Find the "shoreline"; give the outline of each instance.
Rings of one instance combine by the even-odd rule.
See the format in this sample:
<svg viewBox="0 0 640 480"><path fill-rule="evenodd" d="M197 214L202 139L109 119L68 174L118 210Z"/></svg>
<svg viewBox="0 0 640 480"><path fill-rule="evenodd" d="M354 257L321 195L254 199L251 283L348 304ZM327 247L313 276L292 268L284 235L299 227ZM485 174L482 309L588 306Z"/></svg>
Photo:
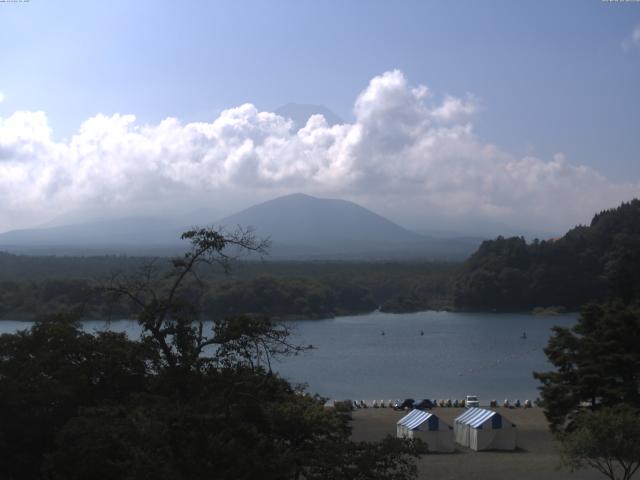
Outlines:
<svg viewBox="0 0 640 480"><path fill-rule="evenodd" d="M271 320L277 322L300 322L307 321L311 322L372 315L378 314L389 315L410 315L428 313L432 312L439 313L478 314L486 315L490 314L495 315L523 315L537 317L558 317L570 315L579 315L579 311L568 310L563 312L544 312L536 311L538 307L536 309L528 310L473 310L449 308L420 310L404 312L398 312L384 311L379 308L368 312L341 313L333 316L314 317L293 315L268 317ZM27 318L22 318L19 316L12 318L0 318L0 322L16 322L31 323L49 314L43 314L35 317ZM100 322L136 321L136 318L121 318L117 319L99 318L81 318L79 322ZM203 322L211 322L214 320L204 318ZM256 314L246 314L249 315L258 315Z"/></svg>

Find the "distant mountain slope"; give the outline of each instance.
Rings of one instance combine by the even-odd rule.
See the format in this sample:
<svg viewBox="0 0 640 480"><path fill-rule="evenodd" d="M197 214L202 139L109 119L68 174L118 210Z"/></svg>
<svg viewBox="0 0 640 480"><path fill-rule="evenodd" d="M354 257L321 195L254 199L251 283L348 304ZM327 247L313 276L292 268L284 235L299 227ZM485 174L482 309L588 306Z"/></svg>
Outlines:
<svg viewBox="0 0 640 480"><path fill-rule="evenodd" d="M114 220L103 220L51 227L16 230L0 234L0 249L25 253L77 254L94 253L140 253L147 248L155 250L167 248L175 251L180 245L179 235L186 229L178 220L152 217L128 217Z"/></svg>
<svg viewBox="0 0 640 480"><path fill-rule="evenodd" d="M457 308L480 310L519 310L537 307L563 306L573 310L588 302L601 301L609 297L615 297L627 302L640 302L640 200L635 199L616 208L596 214L589 226L578 226L559 239L527 243L522 237L502 238L483 242L479 249L466 261L454 285L454 301Z"/></svg>
<svg viewBox="0 0 640 480"><path fill-rule="evenodd" d="M474 238L432 238L412 232L369 210L349 201L334 199L322 199L300 194L292 194L262 203L220 220L217 224L233 230L236 226L253 227L258 237L270 237L273 243L269 253L270 258L302 260L316 259L359 260L424 259L463 260L477 247L481 240ZM0 251L41 255L95 255L102 254L173 255L185 248L179 237L192 223L193 218L187 220L150 217L129 217L114 220L108 219L65 225L11 231L0 235Z"/></svg>
<svg viewBox="0 0 640 480"><path fill-rule="evenodd" d="M299 193L284 196L253 206L219 221L224 225L252 225L259 234L271 236L273 240L294 244L311 242L315 243L327 241L343 242L375 243L419 241L422 237L401 227L385 218L352 202L338 199L322 199Z"/></svg>
<svg viewBox="0 0 640 480"><path fill-rule="evenodd" d="M258 236L272 238L271 256L278 258L333 258L366 259L408 258L419 257L425 258L464 259L481 241L477 239L437 239L426 237L410 231L367 209L352 202L338 199L322 199L302 194L293 194L274 199L252 207L223 219L219 223L229 228L239 225L253 227Z"/></svg>
<svg viewBox="0 0 640 480"><path fill-rule="evenodd" d="M306 125L307 122L310 117L315 114L319 114L323 115L325 119L330 126L343 123L343 120L336 114L326 107L320 105L302 104L290 103L277 108L274 112L283 117L293 120L294 124L294 130L298 130Z"/></svg>

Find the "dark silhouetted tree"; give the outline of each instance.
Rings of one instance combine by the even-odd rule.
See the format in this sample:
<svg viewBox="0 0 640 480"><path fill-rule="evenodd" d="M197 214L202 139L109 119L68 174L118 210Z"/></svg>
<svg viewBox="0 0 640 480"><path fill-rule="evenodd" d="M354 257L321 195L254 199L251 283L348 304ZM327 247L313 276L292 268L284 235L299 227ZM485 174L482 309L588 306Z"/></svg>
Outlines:
<svg viewBox="0 0 640 480"><path fill-rule="evenodd" d="M580 415L573 430L561 436L562 452L562 463L573 471L589 466L597 470L611 480L630 480L640 467L640 411L626 406L604 408L593 412L585 412Z"/></svg>
<svg viewBox="0 0 640 480"><path fill-rule="evenodd" d="M559 433L571 429L574 421L582 410L581 405L588 405L588 409L595 410L601 407L622 404L640 408L640 312L619 305L600 306L592 305L584 308L576 325L571 328L556 327L545 352L555 370L549 372L533 374L543 384L540 388L546 414L554 431Z"/></svg>

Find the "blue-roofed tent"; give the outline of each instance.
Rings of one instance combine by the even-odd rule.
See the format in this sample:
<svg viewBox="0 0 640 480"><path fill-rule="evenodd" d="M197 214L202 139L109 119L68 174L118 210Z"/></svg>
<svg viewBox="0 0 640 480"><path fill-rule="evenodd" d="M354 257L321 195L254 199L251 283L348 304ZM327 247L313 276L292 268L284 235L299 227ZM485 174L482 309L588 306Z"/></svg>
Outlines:
<svg viewBox="0 0 640 480"><path fill-rule="evenodd" d="M490 410L479 408L471 408L455 419L454 424L454 431L455 441L461 445L465 446L477 451L494 449L499 450L515 450L517 438L516 426L510 422L497 412Z"/></svg>
<svg viewBox="0 0 640 480"><path fill-rule="evenodd" d="M397 438L419 438L427 443L429 451L434 452L450 452L454 451L453 429L435 415L429 412L414 409L409 413L397 422Z"/></svg>

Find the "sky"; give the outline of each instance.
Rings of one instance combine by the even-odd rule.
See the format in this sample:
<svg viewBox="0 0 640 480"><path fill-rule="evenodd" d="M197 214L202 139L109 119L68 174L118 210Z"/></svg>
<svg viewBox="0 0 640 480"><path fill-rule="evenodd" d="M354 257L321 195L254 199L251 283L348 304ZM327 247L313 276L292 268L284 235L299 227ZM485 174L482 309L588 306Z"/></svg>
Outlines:
<svg viewBox="0 0 640 480"><path fill-rule="evenodd" d="M209 1L113 0L106 2L32 0L25 2L0 2L0 231L43 224L57 218L108 215L164 215L206 210L209 215L225 215L259 201L294 192L352 200L420 232L432 230L555 233L588 221L595 212L638 196L640 185L640 2L564 1L456 1ZM332 126L315 116L299 131L272 111L289 102L325 105L344 121Z"/></svg>

